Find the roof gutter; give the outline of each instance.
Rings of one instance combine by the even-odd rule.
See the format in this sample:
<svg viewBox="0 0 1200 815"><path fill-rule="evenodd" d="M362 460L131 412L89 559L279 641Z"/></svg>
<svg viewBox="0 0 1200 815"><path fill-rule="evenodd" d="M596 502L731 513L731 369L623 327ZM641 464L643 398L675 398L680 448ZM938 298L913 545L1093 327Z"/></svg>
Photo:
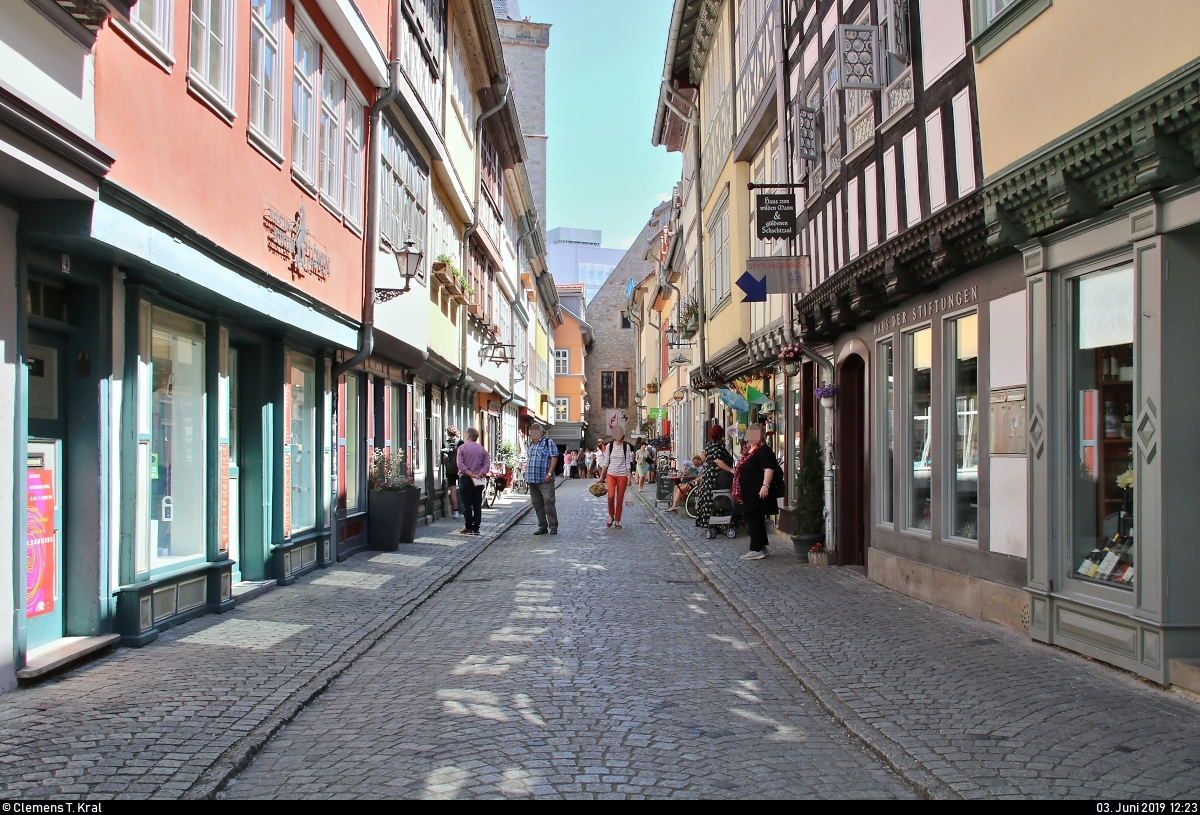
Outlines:
<svg viewBox="0 0 1200 815"><path fill-rule="evenodd" d="M657 108L652 139L652 146L660 146L660 136L665 125L667 88L672 78L672 70L674 63L675 49L677 48L686 4L685 0L675 0L664 62L662 81L660 88L660 103Z"/></svg>
<svg viewBox="0 0 1200 815"><path fill-rule="evenodd" d="M362 315L359 348L353 357L335 366L332 375L334 381L364 361L371 355L374 345L374 316L376 268L380 237L379 222L382 149L382 111L395 100L400 93L401 73L400 52L401 20L400 3L396 1L393 5L393 58L389 68L389 87L371 106L369 113L369 143L367 189L367 211L365 219L364 261Z"/></svg>

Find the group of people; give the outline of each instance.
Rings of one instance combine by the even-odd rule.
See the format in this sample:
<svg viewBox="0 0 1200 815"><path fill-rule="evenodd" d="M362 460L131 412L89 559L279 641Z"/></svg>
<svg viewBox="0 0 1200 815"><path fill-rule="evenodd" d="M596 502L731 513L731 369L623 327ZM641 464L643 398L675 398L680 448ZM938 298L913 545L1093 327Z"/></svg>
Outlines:
<svg viewBox="0 0 1200 815"><path fill-rule="evenodd" d="M735 460L725 443L725 430L716 424L710 428L703 455L693 456L689 467L699 476L690 484L675 489L672 511L676 511L693 489L697 494L696 527L707 528L716 510L714 492L725 486L730 492L732 505L741 513L750 537L750 550L741 557L752 561L766 557L769 540L765 519L778 513L778 497L782 495L782 470L760 424L751 424L745 432L746 442L740 457ZM623 427L613 427L609 441L597 449L572 450L562 454L563 473L569 478L594 478L605 483L607 493L608 527L620 529L625 496L631 479L636 479L640 491L653 478L655 450L642 439L635 446L626 441ZM484 480L492 466L489 453L480 443L477 429L468 428L462 441L456 428L447 426L447 441L442 454L455 518L461 509L464 525L461 534L479 535ZM530 425L525 455L526 477L537 522L535 535L559 534L554 479L560 456L559 447L547 437L541 424Z"/></svg>

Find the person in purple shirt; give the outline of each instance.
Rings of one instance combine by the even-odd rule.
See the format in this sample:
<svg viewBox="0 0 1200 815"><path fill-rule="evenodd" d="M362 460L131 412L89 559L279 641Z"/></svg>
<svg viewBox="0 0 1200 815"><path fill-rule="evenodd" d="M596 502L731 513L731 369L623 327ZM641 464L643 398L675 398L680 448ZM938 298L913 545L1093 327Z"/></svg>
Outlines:
<svg viewBox="0 0 1200 815"><path fill-rule="evenodd" d="M466 441L459 445L456 453L459 475L458 488L459 502L464 518L464 527L459 533L464 534L478 535L480 530L483 489L482 483L477 484L476 480L482 481L486 476L490 468L490 454L478 441L479 431L473 427L466 430Z"/></svg>

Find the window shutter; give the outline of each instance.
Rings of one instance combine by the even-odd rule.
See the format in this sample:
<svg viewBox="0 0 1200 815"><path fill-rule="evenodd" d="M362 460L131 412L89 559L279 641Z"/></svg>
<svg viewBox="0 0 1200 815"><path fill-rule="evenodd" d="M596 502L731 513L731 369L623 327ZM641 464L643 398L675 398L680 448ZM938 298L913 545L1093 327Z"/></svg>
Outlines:
<svg viewBox="0 0 1200 815"><path fill-rule="evenodd" d="M863 25L844 25L837 26L838 57L839 63L839 87L844 90L877 90L881 88L882 59L879 46L880 30L877 26Z"/></svg>

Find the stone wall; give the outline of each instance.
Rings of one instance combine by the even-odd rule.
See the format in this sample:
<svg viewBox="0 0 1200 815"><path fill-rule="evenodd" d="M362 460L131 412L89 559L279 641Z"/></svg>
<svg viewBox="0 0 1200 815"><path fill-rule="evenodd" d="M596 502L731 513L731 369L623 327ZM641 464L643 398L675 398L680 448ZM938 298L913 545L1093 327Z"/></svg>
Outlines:
<svg viewBox="0 0 1200 815"><path fill-rule="evenodd" d="M634 408L636 385L637 332L635 328L622 328L621 314L626 308L628 283L631 279L639 282L656 270L655 262L643 259L649 242L656 239L665 218L669 217L669 204L663 204L654 210L650 219L610 276L587 307L587 318L594 334L594 344L586 359L586 372L591 409L587 415L589 430L587 444L594 446L605 436L606 419L601 397L601 372L607 370L624 370L630 373L630 400L626 425L627 435L637 426Z"/></svg>

